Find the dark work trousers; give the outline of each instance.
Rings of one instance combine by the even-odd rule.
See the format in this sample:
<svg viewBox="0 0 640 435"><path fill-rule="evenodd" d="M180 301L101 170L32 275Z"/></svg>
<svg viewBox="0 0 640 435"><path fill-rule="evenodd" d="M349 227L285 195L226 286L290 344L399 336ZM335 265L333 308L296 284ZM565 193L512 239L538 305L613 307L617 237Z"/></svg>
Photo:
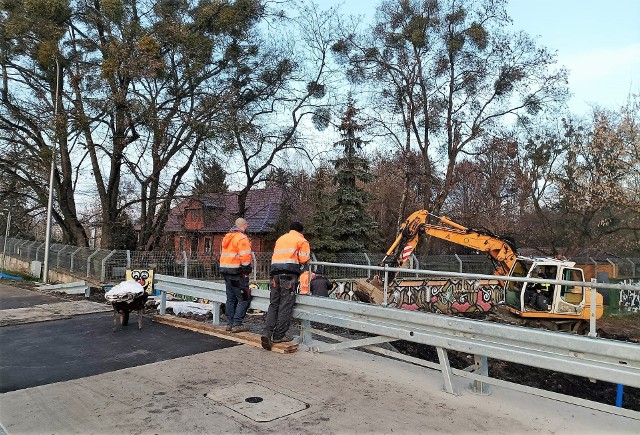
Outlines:
<svg viewBox="0 0 640 435"><path fill-rule="evenodd" d="M247 291L249 284L249 277L244 277L240 274L224 274L226 289L226 296L225 313L227 325L233 326L237 326L241 325L243 321L250 303Z"/></svg>
<svg viewBox="0 0 640 435"><path fill-rule="evenodd" d="M284 337L289 328L291 319L292 311L295 301L295 290L298 284L298 276L291 274L282 274L273 276L271 280L270 303L267 313L266 323L263 334L276 340Z"/></svg>

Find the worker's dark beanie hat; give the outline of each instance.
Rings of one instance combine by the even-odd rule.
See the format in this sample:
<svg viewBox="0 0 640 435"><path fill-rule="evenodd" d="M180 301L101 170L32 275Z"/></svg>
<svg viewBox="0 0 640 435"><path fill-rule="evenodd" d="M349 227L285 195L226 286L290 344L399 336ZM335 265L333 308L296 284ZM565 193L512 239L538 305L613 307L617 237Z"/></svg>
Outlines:
<svg viewBox="0 0 640 435"><path fill-rule="evenodd" d="M292 222L290 226L290 229L302 233L304 229L303 225L299 222Z"/></svg>

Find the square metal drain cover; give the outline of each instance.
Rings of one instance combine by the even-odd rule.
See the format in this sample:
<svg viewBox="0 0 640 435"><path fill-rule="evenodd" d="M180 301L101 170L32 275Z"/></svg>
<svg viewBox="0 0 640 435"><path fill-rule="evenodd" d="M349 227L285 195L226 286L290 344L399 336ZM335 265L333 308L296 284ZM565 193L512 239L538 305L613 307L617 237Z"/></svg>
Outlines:
<svg viewBox="0 0 640 435"><path fill-rule="evenodd" d="M300 411L308 408L309 404L252 381L248 381L228 387L220 389L215 389L207 393L206 397L257 422L268 422Z"/></svg>

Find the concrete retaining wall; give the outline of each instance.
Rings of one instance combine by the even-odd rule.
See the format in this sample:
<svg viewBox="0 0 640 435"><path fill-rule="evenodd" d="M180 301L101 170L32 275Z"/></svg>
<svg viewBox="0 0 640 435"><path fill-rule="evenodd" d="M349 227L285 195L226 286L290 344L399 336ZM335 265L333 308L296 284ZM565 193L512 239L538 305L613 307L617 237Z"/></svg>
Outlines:
<svg viewBox="0 0 640 435"><path fill-rule="evenodd" d="M81 274L71 274L65 271L60 271L53 269L49 269L49 283L65 283L76 282L80 280L85 280L90 286L99 287L102 285L96 280ZM31 275L30 262L15 257L7 256L5 262L5 269L9 272L17 272L22 274Z"/></svg>

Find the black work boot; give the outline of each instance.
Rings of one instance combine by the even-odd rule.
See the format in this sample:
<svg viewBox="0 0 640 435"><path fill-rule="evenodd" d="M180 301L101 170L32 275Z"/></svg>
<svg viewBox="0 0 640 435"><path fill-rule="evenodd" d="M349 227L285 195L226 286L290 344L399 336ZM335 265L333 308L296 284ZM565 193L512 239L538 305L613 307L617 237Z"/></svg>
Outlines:
<svg viewBox="0 0 640 435"><path fill-rule="evenodd" d="M264 349L270 351L272 348L272 342L269 336L265 335L262 335L261 338L261 344Z"/></svg>

